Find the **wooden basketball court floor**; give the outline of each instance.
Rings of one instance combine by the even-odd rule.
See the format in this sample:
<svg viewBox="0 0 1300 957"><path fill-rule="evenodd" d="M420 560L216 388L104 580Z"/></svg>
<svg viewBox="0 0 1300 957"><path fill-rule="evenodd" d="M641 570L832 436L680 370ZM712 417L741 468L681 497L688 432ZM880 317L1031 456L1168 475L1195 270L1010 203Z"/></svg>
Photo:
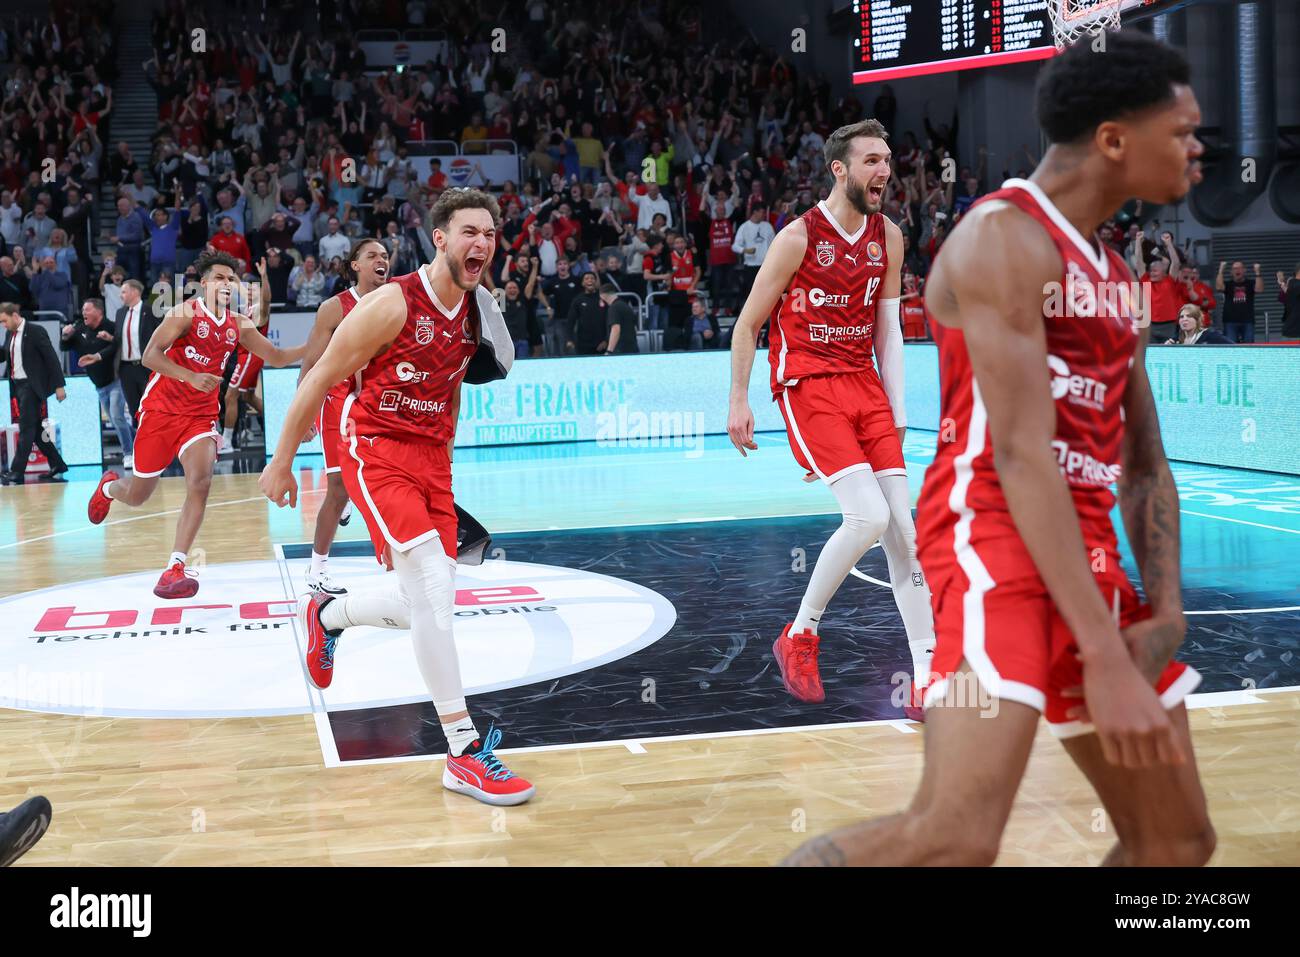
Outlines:
<svg viewBox="0 0 1300 957"><path fill-rule="evenodd" d="M365 709L336 709L319 699L293 714L266 704L276 681L301 682L292 618L275 638L285 651L279 659L210 656L207 645L41 642L41 651L98 655L60 668L110 669L128 646L132 673L166 657L170 686L137 685L138 716L127 706L20 708L33 686L31 622L22 618L23 596L36 591L45 608L116 609L155 577L169 551L183 480L165 478L155 499L139 510L116 508L103 527L88 526L83 508L99 470L78 469L67 486L30 485L0 490L0 644L13 651L0 661L0 807L43 792L55 806L51 831L22 862L30 865L413 864L762 865L774 863L812 834L904 807L919 779L924 730L899 716L850 708L801 720L770 671L770 643L784 612L746 600L745 576L778 579L742 543L792 552L788 519L834 528L833 499L823 487L802 485L782 435L762 435L760 451L744 462L718 438L691 449L600 448L593 445L457 451L456 496L505 544L505 560L530 541L523 558L568 562L562 547L614 543L584 564L591 571L653 589L677 609L663 636L566 674L524 671L469 702L480 722L499 721L511 765L538 784L538 797L522 807L496 810L442 790L438 756L426 752L372 756L387 747L379 734L350 749L349 715L367 713L401 733L402 691ZM1197 611L1185 655L1208 677L1190 712L1199 761L1219 839L1216 865L1300 864L1300 600L1293 558L1300 529L1300 478L1179 464L1188 608ZM198 545L205 564L196 603L230 598L214 584L228 566L273 579L291 544L309 542L322 487L319 459L302 459L300 509L276 510L257 494L256 473L217 475ZM1044 729L1040 734L998 860L1011 865L1087 865L1099 862L1114 838L1087 783ZM823 625L823 668L856 614L876 616L892 644L902 646L901 627L869 580L850 580ZM658 569L693 560L691 543L736 541L734 562L711 561L738 597L711 585L704 602ZM630 693L584 695L620 666L620 679L656 674L666 689L680 671L693 671L690 687L646 708L641 680ZM721 662L691 632L691 601L726 621L733 648ZM233 700L249 693L244 715L185 716L187 701L211 700L213 687ZM715 720L735 694L762 697L750 726L727 729ZM915 492L933 448L933 435L912 432L905 446ZM872 665L859 658L837 678L835 694L851 700ZM350 558L336 559L340 576L376 573L355 545ZM340 678L372 670L360 650L352 661L340 652ZM359 518L339 534L344 544L365 538ZM538 715L536 735L516 734L523 713ZM404 635L369 658L403 654ZM877 646L865 639L856 646L866 659Z"/></svg>

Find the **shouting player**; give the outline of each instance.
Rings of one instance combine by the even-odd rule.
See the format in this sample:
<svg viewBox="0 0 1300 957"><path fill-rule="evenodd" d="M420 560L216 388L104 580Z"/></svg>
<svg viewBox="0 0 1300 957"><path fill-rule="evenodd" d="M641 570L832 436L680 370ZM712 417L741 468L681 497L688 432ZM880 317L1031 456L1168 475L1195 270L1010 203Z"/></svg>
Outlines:
<svg viewBox="0 0 1300 957"><path fill-rule="evenodd" d="M820 552L795 620L784 628L773 647L786 689L800 701L821 702L825 696L818 668L819 624L829 602L858 561L879 539L885 551L893 593L908 637L914 672L912 693L904 708L910 717L920 717L919 690L927 685L934 642L929 592L916 557L916 541L902 447L905 424L902 333L898 319L903 246L901 230L881 213L883 191L889 180L891 154L882 125L873 119L837 129L825 143L824 158L836 181L830 196L781 230L770 247L735 326L728 433L742 456L756 448L748 388L759 329L780 300L770 331L771 390L783 413L794 458L809 474L827 484L840 504L844 520ZM872 365L873 343L880 371Z"/></svg>
<svg viewBox="0 0 1300 957"><path fill-rule="evenodd" d="M942 415L956 425L928 471L919 506L920 558L935 591L935 682L927 692L925 767L918 793L907 812L818 837L795 853L792 863L989 864L994 858L1032 746L1040 713L1096 790L1119 839L1105 860L1110 864L1201 865L1213 853L1214 837L1194 759L1184 698L1199 682L1195 671L1171 659L1186 633L1179 577L1178 494L1164 454L1145 357L1150 321L1126 296L1132 276L1123 260L1094 237L1098 227L1132 196L1156 205L1179 202L1200 178L1199 112L1184 56L1145 34L1108 34L1102 53L1088 36L1048 63L1039 79L1036 113L1051 146L1030 180L1011 180L972 208L945 244L931 272L926 296L940 353ZM1121 565L1111 513L1116 479L1121 515L1147 598L1142 604Z"/></svg>
<svg viewBox="0 0 1300 957"><path fill-rule="evenodd" d="M200 295L169 310L148 342L141 360L153 373L142 395L132 477L123 479L116 471L105 472L87 506L91 523L103 523L114 500L138 507L154 493L160 474L177 458L185 472L186 496L177 524L172 554L153 592L160 598L189 598L198 591L198 581L185 568L188 553L202 522L221 435L216 429L222 371L238 345L277 368L301 359L304 349L281 350L262 336L251 319L226 308L239 281L239 261L225 252L201 255L195 263L201 286Z"/></svg>
<svg viewBox="0 0 1300 957"><path fill-rule="evenodd" d="M328 389L312 429L320 436L325 465L326 492L317 514L311 563L306 579L310 589L332 595L346 594L346 589L332 580L328 572L328 555L339 525L347 523L348 497L341 474L341 455L346 455L346 448L340 444L340 416L352 384L351 379L345 379ZM324 352L336 328L364 296L384 285L388 277L389 261L387 249L378 239L369 236L353 243L346 268L356 280L354 284L321 304L318 309L299 377L300 383Z"/></svg>
<svg viewBox="0 0 1300 957"><path fill-rule="evenodd" d="M344 628L357 625L410 629L417 661L449 746L443 786L493 805L518 805L533 795L534 787L508 770L494 752L501 732L479 735L466 707L453 631L458 527L451 486L451 456L462 383L490 318L499 324L502 347L514 354L493 296L477 288L491 261L500 215L496 200L482 191L463 189L444 193L430 212L437 255L433 262L370 293L339 323L321 357L303 379L288 410L277 452L259 482L265 494L278 505L296 504L297 488L290 468L299 442L330 388L351 375L353 384L341 414L343 482L368 527L377 558L397 573L397 584L384 594L332 596L315 590L299 599L299 618L305 631L307 672L319 689L331 684L337 642Z"/></svg>
<svg viewBox="0 0 1300 957"><path fill-rule="evenodd" d="M251 405L259 415L263 412L256 390L263 362L261 357L241 347L237 351L235 367L225 397L225 413L223 433L223 446L230 451L237 451L234 442L234 432L238 419L239 404L241 397ZM256 321L258 332L265 337L269 326L271 299L266 260L264 256L258 263L259 283L250 284L248 311Z"/></svg>

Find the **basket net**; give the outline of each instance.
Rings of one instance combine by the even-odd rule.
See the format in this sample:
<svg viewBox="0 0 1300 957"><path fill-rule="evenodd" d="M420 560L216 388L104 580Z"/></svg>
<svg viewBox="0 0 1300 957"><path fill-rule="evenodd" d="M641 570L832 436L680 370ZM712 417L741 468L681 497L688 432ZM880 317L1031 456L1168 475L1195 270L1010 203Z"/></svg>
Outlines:
<svg viewBox="0 0 1300 957"><path fill-rule="evenodd" d="M1117 30L1120 26L1123 0L1050 0L1048 5L1056 46L1062 50L1086 35L1095 35L1105 30Z"/></svg>

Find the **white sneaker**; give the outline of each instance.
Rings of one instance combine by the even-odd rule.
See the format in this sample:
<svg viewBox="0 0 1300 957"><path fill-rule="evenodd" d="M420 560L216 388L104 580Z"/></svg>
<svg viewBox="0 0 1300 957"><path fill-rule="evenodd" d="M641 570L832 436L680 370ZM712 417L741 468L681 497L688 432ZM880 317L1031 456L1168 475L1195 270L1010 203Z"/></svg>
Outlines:
<svg viewBox="0 0 1300 957"><path fill-rule="evenodd" d="M332 579L327 572L315 573L309 570L305 577L306 585L313 591L333 596L347 595L347 589Z"/></svg>
<svg viewBox="0 0 1300 957"><path fill-rule="evenodd" d="M345 505L345 507L340 516L338 524L341 528L347 526L351 519L353 510L352 504L349 500Z"/></svg>

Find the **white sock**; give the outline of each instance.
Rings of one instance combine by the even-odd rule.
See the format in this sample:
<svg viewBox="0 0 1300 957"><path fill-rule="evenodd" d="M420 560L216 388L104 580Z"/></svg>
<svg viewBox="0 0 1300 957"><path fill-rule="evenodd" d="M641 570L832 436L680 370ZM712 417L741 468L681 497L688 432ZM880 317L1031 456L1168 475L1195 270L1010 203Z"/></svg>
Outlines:
<svg viewBox="0 0 1300 957"><path fill-rule="evenodd" d="M321 624L328 632L361 625L398 629L409 629L411 624L411 608L403 593L401 583L397 582L382 590L339 596L330 601L320 613Z"/></svg>
<svg viewBox="0 0 1300 957"><path fill-rule="evenodd" d="M851 570L887 527L889 519L889 509L874 475L868 468L844 476L829 486L841 505L843 522L823 547L809 580L794 630L807 625L814 614L818 620L831 599Z"/></svg>
<svg viewBox="0 0 1300 957"><path fill-rule="evenodd" d="M111 500L115 497L111 494L111 489L115 482L116 481L111 481L103 485L102 492L105 497Z"/></svg>
<svg viewBox="0 0 1300 957"><path fill-rule="evenodd" d="M313 548L310 570L311 574L318 575L326 572L328 563L328 553L324 554L317 553Z"/></svg>
<svg viewBox="0 0 1300 957"><path fill-rule="evenodd" d="M223 437L224 445L228 446L232 444L234 431L233 428L225 428L223 431Z"/></svg>
<svg viewBox="0 0 1300 957"><path fill-rule="evenodd" d="M460 756L468 746L478 739L478 733L470 716L466 716L450 723L443 723L442 727L448 743L449 753L455 756Z"/></svg>
<svg viewBox="0 0 1300 957"><path fill-rule="evenodd" d="M934 634L931 594L916 556L916 538L910 503L910 493L905 476L885 476L878 481L890 508L891 522L881 541L888 562L891 585L907 637L913 664L914 682L923 688L929 681L931 661L936 642Z"/></svg>
<svg viewBox="0 0 1300 957"><path fill-rule="evenodd" d="M818 633L818 627L821 617L825 610L824 608L813 608L806 599L801 604L791 629L791 634L804 631L808 631L815 635Z"/></svg>
<svg viewBox="0 0 1300 957"><path fill-rule="evenodd" d="M165 567L168 568L177 563L185 564L186 560L186 552L173 551Z"/></svg>

